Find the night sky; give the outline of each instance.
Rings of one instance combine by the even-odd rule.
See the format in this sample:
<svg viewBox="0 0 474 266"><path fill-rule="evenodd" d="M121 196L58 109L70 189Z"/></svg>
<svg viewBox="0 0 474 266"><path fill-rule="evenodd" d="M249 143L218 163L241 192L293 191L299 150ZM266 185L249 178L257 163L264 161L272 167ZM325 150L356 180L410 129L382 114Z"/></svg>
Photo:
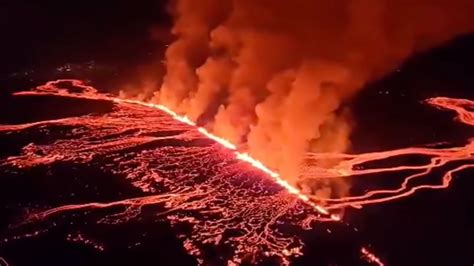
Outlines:
<svg viewBox="0 0 474 266"><path fill-rule="evenodd" d="M16 71L23 68L60 65L69 62L78 62L91 60L135 64L151 53L159 51L159 46L165 44L157 40L152 40L150 31L154 28L169 28L170 20L166 13L164 1L150 0L131 2L126 0L108 1L59 1L49 0L43 1L7 0L0 3L0 28L3 36L0 51L2 60L1 69L3 73Z"/></svg>

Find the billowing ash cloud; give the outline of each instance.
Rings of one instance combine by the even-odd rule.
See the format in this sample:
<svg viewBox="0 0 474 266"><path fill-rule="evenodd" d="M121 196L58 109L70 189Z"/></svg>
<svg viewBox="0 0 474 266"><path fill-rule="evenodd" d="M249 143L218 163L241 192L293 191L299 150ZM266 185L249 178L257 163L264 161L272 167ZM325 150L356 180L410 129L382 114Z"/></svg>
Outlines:
<svg viewBox="0 0 474 266"><path fill-rule="evenodd" d="M155 95L155 99L202 123L219 135L241 144L253 155L279 171L288 179L297 178L306 151L327 152L342 152L348 148L351 127L350 110L345 110L342 106L369 81L379 78L390 71L413 53L432 47L474 29L474 1L467 0L286 0L178 0L174 4L175 24L173 30L176 39L169 47L166 53L166 63L167 71L160 89Z"/></svg>

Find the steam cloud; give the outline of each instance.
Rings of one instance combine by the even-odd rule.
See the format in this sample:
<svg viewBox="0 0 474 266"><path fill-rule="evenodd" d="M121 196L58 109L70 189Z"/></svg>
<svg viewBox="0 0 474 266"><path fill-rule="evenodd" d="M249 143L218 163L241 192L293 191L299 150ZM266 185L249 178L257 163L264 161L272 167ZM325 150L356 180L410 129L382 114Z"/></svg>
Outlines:
<svg viewBox="0 0 474 266"><path fill-rule="evenodd" d="M350 110L344 109L343 105L369 81L379 78L400 64L413 53L427 49L474 29L474 1L470 0L291 0L177 0L172 4L175 23L172 32L176 38L166 51L166 72L159 90L155 92L154 99L198 121L218 135L240 144L254 156L278 171L287 179L296 183L306 152L343 152L348 148L351 125Z"/></svg>

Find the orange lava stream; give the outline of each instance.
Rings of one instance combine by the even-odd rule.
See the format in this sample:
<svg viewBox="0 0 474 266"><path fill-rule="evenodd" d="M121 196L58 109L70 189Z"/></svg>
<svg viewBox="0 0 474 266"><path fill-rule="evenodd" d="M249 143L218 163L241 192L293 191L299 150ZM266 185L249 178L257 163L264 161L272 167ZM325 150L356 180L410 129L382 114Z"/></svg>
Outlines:
<svg viewBox="0 0 474 266"><path fill-rule="evenodd" d="M327 205L326 209L341 209L347 207L361 208L362 206L396 200L405 197L409 196L422 189L443 189L449 186L455 173L474 167L474 138L468 140L465 146L441 149L417 147L385 151L360 154L329 154L315 153L309 154L310 160L336 159L341 161L334 169L327 170L309 166L304 169L305 176L313 176L316 178L338 178L342 176L352 177L395 172L410 171L417 172L404 177L403 181L398 188L392 189L385 189L371 190L361 195L352 196L337 198L320 198L312 197L313 200L325 202ZM457 113L456 120L467 125L474 126L474 112L470 111L474 109L474 102L466 99L456 99L440 97L429 99L425 102L440 109L452 110ZM401 165L401 166L366 169L359 167L365 163L386 160L409 155L413 155L422 156L430 158L429 162L421 165L411 166ZM410 185L416 180L427 176L435 170L455 162L464 162L464 164L449 170L444 173L440 184L428 184Z"/></svg>

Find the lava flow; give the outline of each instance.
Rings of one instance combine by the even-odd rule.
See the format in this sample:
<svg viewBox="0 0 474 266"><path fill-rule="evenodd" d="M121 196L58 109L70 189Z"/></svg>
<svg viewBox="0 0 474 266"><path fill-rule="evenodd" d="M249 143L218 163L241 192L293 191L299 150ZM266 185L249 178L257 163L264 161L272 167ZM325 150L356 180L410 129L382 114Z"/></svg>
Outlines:
<svg viewBox="0 0 474 266"><path fill-rule="evenodd" d="M123 99L113 97L109 97L97 93L96 89L90 86L85 86L80 80L59 80L55 81L49 82L43 86L38 87L36 91L32 92L20 92L15 95L38 95L38 93L53 93L54 95L65 96L72 96L67 89L58 89L55 85L62 82L71 82L73 86L84 89L83 94L78 97L98 100L101 99L107 99L119 103L129 103L148 107L158 109L167 113L174 119L193 127L196 127L195 123L185 116L181 116L165 106L157 104L141 102L140 101ZM240 152L238 151L236 146L225 139L219 137L209 132L204 127L197 127L197 130L205 136L215 141L224 147L235 152L235 156L237 159L248 163L272 177L276 183L280 185L292 194L314 208L315 210L324 215L329 215L328 211L322 207L310 201L309 197L300 192L297 188L294 187L285 180L281 178L279 174L271 170L258 160L252 158L249 154ZM340 220L339 216L332 214L329 218L335 221Z"/></svg>
<svg viewBox="0 0 474 266"><path fill-rule="evenodd" d="M98 93L95 89L75 80L57 80L27 92L20 92L15 95L66 97L70 99L85 99L113 105L106 113L88 113L84 115L15 125L0 125L0 135L28 134L43 139L24 146L17 154L0 160L0 166L8 173L13 173L45 170L44 176L66 175L71 176L83 175L74 169L82 167L99 169L102 174L122 177L145 194L98 199L94 196L89 200L66 200L58 198L50 202L57 207L47 208L42 204L41 210L28 208L29 216L14 228L25 228L46 223L53 227L76 215L109 212L113 214L103 215L93 222L99 224L117 224L141 218L151 207L155 217L166 221L179 231L175 234L182 240L184 248L202 264L210 260L216 261L215 253L209 251L209 245L218 247L225 255L219 256L217 264L239 264L245 262L259 262L268 258L287 265L291 259L301 255L304 247L304 234L309 230L316 230L331 237L331 231L317 225L321 222L331 222L353 233L353 228L338 222L339 218L312 202L304 195L258 161L236 150L235 146L195 125L185 117L181 117L162 106L121 99ZM34 229L35 233L16 233L12 231L13 236L4 238L4 243L23 238L36 237L46 231ZM61 167L67 169L66 173L56 173ZM88 240L87 243L98 243L103 241ZM187 225L187 229L181 232L183 224Z"/></svg>
<svg viewBox="0 0 474 266"><path fill-rule="evenodd" d="M371 175L396 173L403 177L401 184L394 188L370 190L363 194L337 198L330 198L312 197L313 200L327 203L326 209L341 209L347 207L360 208L365 205L387 202L409 196L422 189L443 189L449 186L455 173L474 167L474 138L470 138L464 146L459 147L441 148L415 147L393 150L360 154L330 154L316 153L308 154L308 161L314 161L331 159L340 161L337 166L329 170L307 165L304 171L305 177L322 179L327 178L338 178L342 176L350 177L353 183L353 178L370 178ZM474 123L474 102L469 100L438 97L426 100L426 103L438 108L455 111L457 115L456 120L473 127ZM402 156L414 156L429 158L424 164L412 165L404 165L376 168L365 167L368 163L400 158ZM436 183L423 182L423 177L427 179L437 170L442 170L441 181ZM453 167L454 162L462 164ZM444 167L450 168L443 171Z"/></svg>
<svg viewBox="0 0 474 266"><path fill-rule="evenodd" d="M0 125L0 134L7 134L31 131L38 135L53 135L63 128L68 129L66 134L55 140L28 144L22 148L20 154L0 160L0 165L15 171L65 164L84 164L96 166L103 172L123 176L147 195L107 201L71 203L41 211L32 211L25 223L32 223L66 216L70 213L87 213L104 209L122 210L98 219L98 223L120 223L140 216L145 208L159 206L156 216L168 221L173 225L185 223L191 225L191 232L179 234L187 251L202 263L209 257L205 250L207 245L223 246L230 251L231 257L223 260L230 264L246 261L256 262L265 257L277 258L280 263L289 264L291 258L301 255L304 245L302 238L304 231L311 230L321 222L329 221L339 224L340 218L336 213L347 207L360 208L365 205L389 201L410 195L421 189L438 189L448 187L455 173L474 166L473 157L474 138L464 146L448 148L428 148L420 147L361 154L308 154L307 165L302 169L303 177L310 179L327 179L344 177L354 179L376 174L397 173L407 175L398 187L373 190L342 198L322 198L304 193L291 185L276 173L248 154L239 151L235 145L197 126L189 118L180 116L165 106L120 98L100 93L92 87L76 80L57 80L38 87L31 91L15 93L18 95L49 95L109 102L114 102L112 110L104 114L94 114L14 125ZM436 107L456 111L460 122L474 126L473 102L468 100L444 98L433 98L426 102ZM369 168L366 163L393 159L410 155L429 157L428 163L419 165L404 165L381 168ZM465 162L444 171L441 184L434 184L422 179L441 167L449 167L456 162ZM384 264L364 246L359 251L368 262L379 265ZM312 162L334 159L340 162L335 167L328 169L312 166Z"/></svg>

